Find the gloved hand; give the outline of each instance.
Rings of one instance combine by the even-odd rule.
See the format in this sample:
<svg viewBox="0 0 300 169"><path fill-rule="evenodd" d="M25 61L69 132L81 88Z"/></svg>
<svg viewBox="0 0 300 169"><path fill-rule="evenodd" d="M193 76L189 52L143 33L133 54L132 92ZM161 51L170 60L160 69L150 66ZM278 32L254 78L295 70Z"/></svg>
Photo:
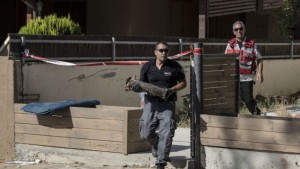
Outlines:
<svg viewBox="0 0 300 169"><path fill-rule="evenodd" d="M171 94L172 95L174 92L174 90L170 88L166 88L165 91L163 98L165 100L167 100Z"/></svg>
<svg viewBox="0 0 300 169"><path fill-rule="evenodd" d="M142 92L143 91L141 87L137 84L135 86L134 84L131 88L132 91L137 92Z"/></svg>

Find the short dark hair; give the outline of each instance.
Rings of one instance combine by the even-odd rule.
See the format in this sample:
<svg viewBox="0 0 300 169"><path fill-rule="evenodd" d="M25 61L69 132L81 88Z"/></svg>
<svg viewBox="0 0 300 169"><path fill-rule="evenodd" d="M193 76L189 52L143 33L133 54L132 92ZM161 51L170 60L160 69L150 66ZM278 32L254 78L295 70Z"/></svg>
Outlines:
<svg viewBox="0 0 300 169"><path fill-rule="evenodd" d="M155 46L155 50L156 50L158 45L161 44L165 45L165 46L169 47L168 43L164 41L159 41L161 42L157 42Z"/></svg>

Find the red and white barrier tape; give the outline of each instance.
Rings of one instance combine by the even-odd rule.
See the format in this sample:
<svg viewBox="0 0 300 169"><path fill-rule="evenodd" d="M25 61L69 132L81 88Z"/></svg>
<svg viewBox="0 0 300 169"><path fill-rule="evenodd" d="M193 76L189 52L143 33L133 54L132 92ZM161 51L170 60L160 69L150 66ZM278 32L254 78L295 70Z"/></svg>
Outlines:
<svg viewBox="0 0 300 169"><path fill-rule="evenodd" d="M169 56L168 59L176 59L189 54L193 54L200 55L201 53L201 49L199 48L195 48L195 49L188 51L183 52L173 56Z"/></svg>
<svg viewBox="0 0 300 169"><path fill-rule="evenodd" d="M148 61L115 61L97 62L87 63L77 64L69 62L62 61L50 59L37 56L31 55L26 56L37 60L39 60L48 63L63 66L91 66L108 65L140 65L145 63Z"/></svg>
<svg viewBox="0 0 300 169"><path fill-rule="evenodd" d="M99 62L87 63L77 64L69 62L62 61L45 58L39 56L31 55L24 55L24 57L29 57L38 60L48 63L56 65L65 66L91 66L110 65L140 65L145 63L149 61L111 61ZM194 49L189 51L183 52L179 54L173 56L169 56L168 59L176 59L189 54L194 54L199 55L201 54L201 50L200 48L196 48Z"/></svg>

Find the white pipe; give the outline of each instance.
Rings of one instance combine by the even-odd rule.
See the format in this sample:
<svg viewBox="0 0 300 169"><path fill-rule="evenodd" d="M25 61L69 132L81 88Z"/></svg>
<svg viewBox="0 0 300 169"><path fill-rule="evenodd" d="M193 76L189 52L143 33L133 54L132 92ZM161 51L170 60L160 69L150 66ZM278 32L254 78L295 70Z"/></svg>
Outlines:
<svg viewBox="0 0 300 169"><path fill-rule="evenodd" d="M31 2L29 2L25 0L20 0L30 8L33 10L35 10L35 5L30 3Z"/></svg>
<svg viewBox="0 0 300 169"><path fill-rule="evenodd" d="M4 49L8 44L10 40L10 39L9 35L4 42L0 49L0 52L1 54Z"/></svg>

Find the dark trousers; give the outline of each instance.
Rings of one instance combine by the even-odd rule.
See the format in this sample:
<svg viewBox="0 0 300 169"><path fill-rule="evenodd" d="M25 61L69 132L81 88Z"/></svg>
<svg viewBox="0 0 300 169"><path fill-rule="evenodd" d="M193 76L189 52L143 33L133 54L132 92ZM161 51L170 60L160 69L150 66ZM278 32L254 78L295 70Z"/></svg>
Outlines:
<svg viewBox="0 0 300 169"><path fill-rule="evenodd" d="M255 114L260 115L260 111L256 104L256 102L253 98L253 86L254 82L252 81L248 81L244 82L240 82L240 96L242 100L246 105L246 106L251 114Z"/></svg>

